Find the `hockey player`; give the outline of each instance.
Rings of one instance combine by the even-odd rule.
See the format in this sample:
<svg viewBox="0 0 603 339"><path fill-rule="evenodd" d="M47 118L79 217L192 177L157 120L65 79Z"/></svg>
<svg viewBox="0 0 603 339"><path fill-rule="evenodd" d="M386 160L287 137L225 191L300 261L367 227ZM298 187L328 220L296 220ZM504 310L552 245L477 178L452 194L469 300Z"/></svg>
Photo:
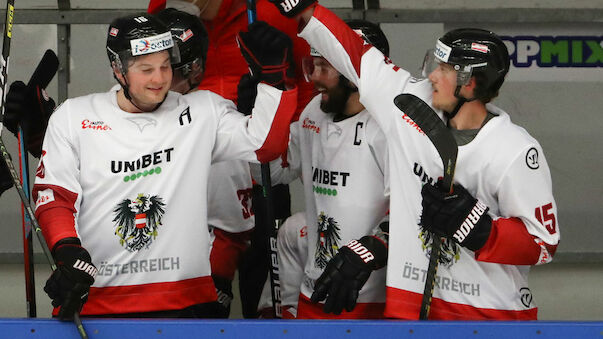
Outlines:
<svg viewBox="0 0 603 339"><path fill-rule="evenodd" d="M477 29L461 29L448 32L437 41L435 52L438 64L428 79L420 80L394 65L376 49L366 45L332 13L312 0L301 0L294 5L290 1L271 0L285 16L298 16L302 36L341 72L358 87L361 102L373 116L388 138L391 179L391 207L386 316L407 319L418 319L430 247L421 227L447 237L441 259L429 319L537 319L537 310L527 283L530 265L543 264L551 261L559 240L559 228L549 169L541 147L525 130L512 123L507 113L489 103L496 96L509 69L509 55L504 43L493 33ZM443 172L441 161L434 147L421 129L392 102L399 93L413 93L443 114L460 147L456 167L454 193L447 197L431 187ZM377 246L359 241L377 259L380 251ZM347 278L343 265L341 271L333 273ZM372 258L363 269L371 271L370 263ZM334 295L336 299L346 295Z"/></svg>
<svg viewBox="0 0 603 339"><path fill-rule="evenodd" d="M235 39L238 32L247 30L248 22L245 0L151 0L148 9L152 12L165 8L165 6L178 8L200 17L208 30L210 45L207 55L206 69L199 88L212 91L236 103L239 111L245 113L250 112L253 106L258 79L248 77L248 67L240 53ZM253 203L247 199L247 183L241 184L236 191L241 191L236 198L241 200L241 209L247 209L254 217L256 226L253 232L251 249L246 251L239 268L239 285L243 306L243 313L246 318L255 318L259 297L268 269L266 232L268 227L265 214L266 204L259 185L255 185L252 193ZM297 36L297 21L290 19L284 19L274 7L267 0L256 0L257 21L264 21L288 35L293 42L293 55L295 66L295 82L298 89L298 103L296 111L296 118L314 95L313 86L305 81L301 69L301 59L309 54L310 48L305 41ZM278 185L273 188L274 211L277 219L284 219L290 215L290 200L288 186ZM234 274L234 270L229 271L220 274L227 276ZM231 167L224 169L231 174L236 168ZM220 164L211 171L217 171L224 165ZM224 264L222 270L226 269L230 266ZM218 215L224 220L225 214ZM285 144L281 152L287 148ZM223 230L229 232L230 227ZM248 206L242 206L246 201ZM232 220L233 224L239 220ZM215 234L220 238L221 234Z"/></svg>
<svg viewBox="0 0 603 339"><path fill-rule="evenodd" d="M345 262L357 264L358 256L346 244L352 240L361 238L368 243L383 242L372 233L382 222L386 228L389 199L386 192L387 182L387 149L384 135L359 100L358 88L339 73L316 51L312 50L311 55L304 63L304 73L320 93L309 104L302 113L299 120L291 125L291 138L288 151L287 167L273 169L273 182L280 180L286 183L301 176L304 187L306 211L308 220L306 249L300 250L307 253L303 277L297 312L297 318L382 318L385 304L385 269L381 269L386 261L375 262L375 272L366 274L362 271L349 272L351 276L346 281L330 276L317 281L323 271L335 269ZM386 55L390 52L386 36L377 25L363 20L354 20L346 23L356 32ZM349 293L349 298L344 301L330 298L323 304L316 304L325 297L319 294L313 296L313 291L331 278L335 280L336 288L342 293ZM289 272L283 267L280 275L285 282ZM283 230L289 234L299 233Z"/></svg>
<svg viewBox="0 0 603 339"><path fill-rule="evenodd" d="M81 315L123 317L213 317L207 304L216 300L216 293L210 275L209 252L209 233L206 227L207 181L211 163L231 159L259 161L258 154L276 140L269 137L280 119L289 120L295 109L296 90L282 91L263 83L258 86L259 93L252 120L237 112L231 102L207 91L198 91L184 96L168 91L172 80L172 63L177 65L180 60L169 29L153 15L141 14L115 19L108 28L107 53L116 79L121 86L110 91L68 100L59 107L50 120L34 187L36 214L57 263L57 269L46 282L45 290L59 309L53 313L65 320L81 308ZM274 55L257 55L257 34L241 34L240 41L245 48L245 57L255 69L272 66L285 70L282 41L275 35Z"/></svg>

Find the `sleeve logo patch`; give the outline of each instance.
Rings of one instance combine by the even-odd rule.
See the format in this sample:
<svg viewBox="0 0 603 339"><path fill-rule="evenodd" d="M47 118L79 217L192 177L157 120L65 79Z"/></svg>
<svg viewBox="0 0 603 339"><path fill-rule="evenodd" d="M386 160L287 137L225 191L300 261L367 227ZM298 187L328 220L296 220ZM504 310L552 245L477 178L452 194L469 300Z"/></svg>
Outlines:
<svg viewBox="0 0 603 339"><path fill-rule="evenodd" d="M536 148L532 147L527 151L526 156L526 163L529 168L535 170L539 168L539 164L538 159L539 156L538 152Z"/></svg>
<svg viewBox="0 0 603 339"><path fill-rule="evenodd" d="M53 189L46 189L41 191L38 194L38 198L36 202L36 209L42 206L51 202L55 201Z"/></svg>

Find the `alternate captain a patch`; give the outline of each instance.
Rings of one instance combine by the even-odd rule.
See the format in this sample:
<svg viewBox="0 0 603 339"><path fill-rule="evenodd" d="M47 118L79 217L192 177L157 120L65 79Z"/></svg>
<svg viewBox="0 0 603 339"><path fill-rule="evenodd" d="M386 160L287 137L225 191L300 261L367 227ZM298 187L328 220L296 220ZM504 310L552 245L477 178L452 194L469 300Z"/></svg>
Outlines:
<svg viewBox="0 0 603 339"><path fill-rule="evenodd" d="M148 248L156 238L158 234L158 227L163 224L161 222L162 217L165 212L165 204L162 198L143 194L139 194L134 200L126 199L122 200L113 211L115 215L113 220L116 228L115 233L119 238L119 244L131 252L138 251L143 248Z"/></svg>

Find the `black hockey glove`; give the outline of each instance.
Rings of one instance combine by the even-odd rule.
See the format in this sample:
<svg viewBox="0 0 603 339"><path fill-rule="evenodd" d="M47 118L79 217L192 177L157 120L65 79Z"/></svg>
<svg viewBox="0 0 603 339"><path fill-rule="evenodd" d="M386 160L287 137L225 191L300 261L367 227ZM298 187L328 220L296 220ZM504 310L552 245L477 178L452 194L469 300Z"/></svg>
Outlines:
<svg viewBox="0 0 603 339"><path fill-rule="evenodd" d="M268 0L271 2L278 8L282 15L289 17L293 17L302 12L307 8L314 5L318 1L316 0Z"/></svg>
<svg viewBox="0 0 603 339"><path fill-rule="evenodd" d="M257 86L259 82L258 80L254 78L249 74L244 74L241 78L237 88L237 110L242 113L246 115L251 114L254 106L257 93Z"/></svg>
<svg viewBox="0 0 603 339"><path fill-rule="evenodd" d="M422 189L421 193L423 198L422 203L423 210L421 218L421 225L426 229L433 232L438 235L447 237L454 240L461 245L473 251L476 251L483 247L489 237L491 229L492 219L487 213L488 207L476 199L460 184L454 184L453 193L448 195L432 185L425 184Z"/></svg>
<svg viewBox="0 0 603 339"><path fill-rule="evenodd" d="M292 48L292 40L284 33L262 21L257 21L249 26L248 32L240 32L237 36L237 40L242 54L250 68L251 76L274 87L284 90L293 79Z"/></svg>
<svg viewBox="0 0 603 339"><path fill-rule="evenodd" d="M5 126L17 137L18 127L21 126L24 132L27 142L26 149L34 156L39 158L41 154L43 140L49 118L55 108L55 101L47 95L44 89L37 86L28 86L21 81L15 81L11 85L6 97L4 121Z"/></svg>
<svg viewBox="0 0 603 339"><path fill-rule="evenodd" d="M90 254L81 246L79 239L75 238L66 238L59 241L54 247L53 252L57 267L45 284L44 290L52 300L53 307L60 307L58 315L59 319L64 320L71 320L75 312L79 312L84 304L87 300L90 287L93 283L97 270L93 263L92 265Z"/></svg>
<svg viewBox="0 0 603 339"><path fill-rule="evenodd" d="M333 313L337 315L341 313L343 309L350 312L354 309L360 291L368 279L372 271L384 267L387 261L387 248L385 244L373 236L365 236L358 240L353 240L338 250L340 251L330 260L322 274L317 280L315 284L314 291L311 297L311 301L315 303L326 298L325 304L323 309L325 313Z"/></svg>
<svg viewBox="0 0 603 339"><path fill-rule="evenodd" d="M12 177L4 161L0 160L0 195L2 195L5 191L9 189L13 186L13 182Z"/></svg>
<svg viewBox="0 0 603 339"><path fill-rule="evenodd" d="M233 299L232 286L232 281L226 278L220 277L221 276L211 275L216 289L217 297L216 307L214 311L216 318L228 318L230 313L230 306Z"/></svg>

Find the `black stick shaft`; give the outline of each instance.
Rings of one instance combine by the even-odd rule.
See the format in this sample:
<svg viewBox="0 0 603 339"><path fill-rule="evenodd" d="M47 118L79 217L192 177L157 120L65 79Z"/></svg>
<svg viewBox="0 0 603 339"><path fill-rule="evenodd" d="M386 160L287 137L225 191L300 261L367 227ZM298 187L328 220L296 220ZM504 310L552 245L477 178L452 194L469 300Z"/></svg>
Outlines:
<svg viewBox="0 0 603 339"><path fill-rule="evenodd" d="M277 253L277 232L273 202L272 187L270 173L270 168L268 162L261 165L261 170L263 193L265 199L266 211L266 218L268 221L268 253L270 266L269 269L269 274L271 290L271 295L273 307L273 316L276 318L282 318L280 291L279 269ZM256 21L256 5L255 0L246 0L247 7L248 23L251 24Z"/></svg>

